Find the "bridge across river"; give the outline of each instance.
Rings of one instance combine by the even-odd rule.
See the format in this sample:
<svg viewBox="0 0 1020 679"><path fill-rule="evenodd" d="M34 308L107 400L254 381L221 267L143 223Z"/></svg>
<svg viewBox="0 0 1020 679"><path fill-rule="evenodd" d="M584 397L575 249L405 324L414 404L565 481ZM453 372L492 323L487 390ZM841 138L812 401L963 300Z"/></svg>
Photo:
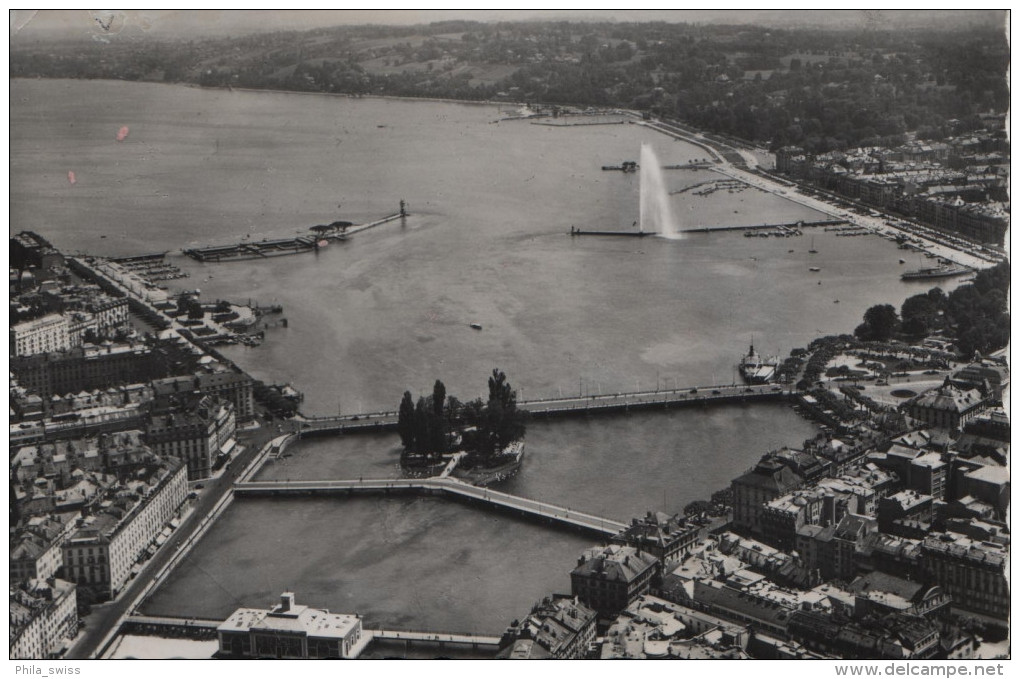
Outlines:
<svg viewBox="0 0 1020 679"><path fill-rule="evenodd" d="M747 402L789 400L798 392L788 386L765 384L761 385L722 385L586 395L519 401L518 408L529 412L533 418L572 417L619 413L643 410L659 410L692 406ZM382 411L370 413L308 418L300 423L299 432L302 436L396 430L398 411Z"/></svg>
<svg viewBox="0 0 1020 679"><path fill-rule="evenodd" d="M364 633L371 636L372 640L390 640L433 643L441 646L447 644L462 644L474 646L498 646L501 637L484 635L447 633L441 632L428 632L397 630L375 630L365 629Z"/></svg>
<svg viewBox="0 0 1020 679"><path fill-rule="evenodd" d="M356 494L409 494L442 495L521 515L548 523L556 524L602 537L611 537L628 527L624 523L564 507L465 483L449 477L433 477L424 479L371 479L284 481L248 481L235 483L234 496L325 495L342 496Z"/></svg>
<svg viewBox="0 0 1020 679"><path fill-rule="evenodd" d="M120 622L119 633L124 634L166 636L199 639L217 639L217 630L223 620L134 615L123 618ZM433 631L371 629L365 628L363 632L359 653L372 641L398 641L430 644L442 647L450 644L476 647L497 647L500 641L499 636ZM111 653L108 648L102 650L106 653Z"/></svg>

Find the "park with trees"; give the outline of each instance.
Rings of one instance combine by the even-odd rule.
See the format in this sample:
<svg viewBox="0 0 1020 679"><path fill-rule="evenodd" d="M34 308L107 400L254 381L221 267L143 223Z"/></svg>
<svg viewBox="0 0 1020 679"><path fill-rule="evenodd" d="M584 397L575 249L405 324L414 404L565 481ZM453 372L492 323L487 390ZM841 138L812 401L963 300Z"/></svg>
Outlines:
<svg viewBox="0 0 1020 679"><path fill-rule="evenodd" d="M977 353L986 354L1004 347L1008 343L1010 335L1008 301L1010 267L1007 261L978 272L973 281L960 286L948 294L938 287L910 297L903 302L899 312L890 304L874 305L865 312L862 323L853 331L856 338L866 341L886 341L893 339L916 341L936 333L954 341L961 355L969 357Z"/></svg>

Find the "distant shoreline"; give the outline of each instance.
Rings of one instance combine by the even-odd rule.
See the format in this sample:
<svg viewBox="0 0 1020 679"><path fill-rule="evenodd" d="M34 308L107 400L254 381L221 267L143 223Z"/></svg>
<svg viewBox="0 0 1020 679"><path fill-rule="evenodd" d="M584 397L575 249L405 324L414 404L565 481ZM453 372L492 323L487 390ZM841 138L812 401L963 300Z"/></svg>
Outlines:
<svg viewBox="0 0 1020 679"><path fill-rule="evenodd" d="M483 106L525 106L525 102L482 100L466 100L442 98L376 94L359 95L344 93L290 90L271 88L259 88L223 86L209 87L187 82L170 82L147 80L131 80L111 78L52 78L41 76L37 77L12 77L11 81L34 81L43 80L56 81L89 82L132 83L166 86L178 86L207 91L286 94L290 95L323 96L350 99L373 99L403 101L418 101L438 103L465 104Z"/></svg>

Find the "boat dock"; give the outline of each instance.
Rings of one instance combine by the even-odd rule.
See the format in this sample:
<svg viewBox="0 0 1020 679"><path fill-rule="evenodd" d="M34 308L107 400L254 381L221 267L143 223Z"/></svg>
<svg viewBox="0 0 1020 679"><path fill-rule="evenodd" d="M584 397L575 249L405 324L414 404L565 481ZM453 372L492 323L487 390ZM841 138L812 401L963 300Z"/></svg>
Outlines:
<svg viewBox="0 0 1020 679"><path fill-rule="evenodd" d="M199 262L227 262L262 259L279 256L318 251L323 240L328 243L345 240L350 236L389 222L406 217L407 213L402 204L401 211L362 225L353 225L335 229L331 232L276 239L266 239L259 241L245 241L233 244L186 249L183 253Z"/></svg>
<svg viewBox="0 0 1020 679"><path fill-rule="evenodd" d="M267 240L184 250L185 254L200 262L238 261L265 258L311 251L317 249L317 240L311 236L300 236L293 238Z"/></svg>
<svg viewBox="0 0 1020 679"><path fill-rule="evenodd" d="M840 225L849 224L848 220L835 219L833 220L823 220L807 222L803 221L788 223L737 225L706 227L684 229L683 232L687 233L694 232L707 232L764 229L799 229L811 227L828 227Z"/></svg>

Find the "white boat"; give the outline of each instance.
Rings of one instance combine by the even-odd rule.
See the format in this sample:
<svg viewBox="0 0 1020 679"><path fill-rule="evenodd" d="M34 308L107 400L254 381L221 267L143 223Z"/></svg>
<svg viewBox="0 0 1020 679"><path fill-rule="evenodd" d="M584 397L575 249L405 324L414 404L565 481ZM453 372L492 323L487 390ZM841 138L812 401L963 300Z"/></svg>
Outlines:
<svg viewBox="0 0 1020 679"><path fill-rule="evenodd" d="M756 352L752 342L748 354L743 358L738 366L741 374L748 383L753 384L765 384L772 380L780 363L779 356L765 358Z"/></svg>

